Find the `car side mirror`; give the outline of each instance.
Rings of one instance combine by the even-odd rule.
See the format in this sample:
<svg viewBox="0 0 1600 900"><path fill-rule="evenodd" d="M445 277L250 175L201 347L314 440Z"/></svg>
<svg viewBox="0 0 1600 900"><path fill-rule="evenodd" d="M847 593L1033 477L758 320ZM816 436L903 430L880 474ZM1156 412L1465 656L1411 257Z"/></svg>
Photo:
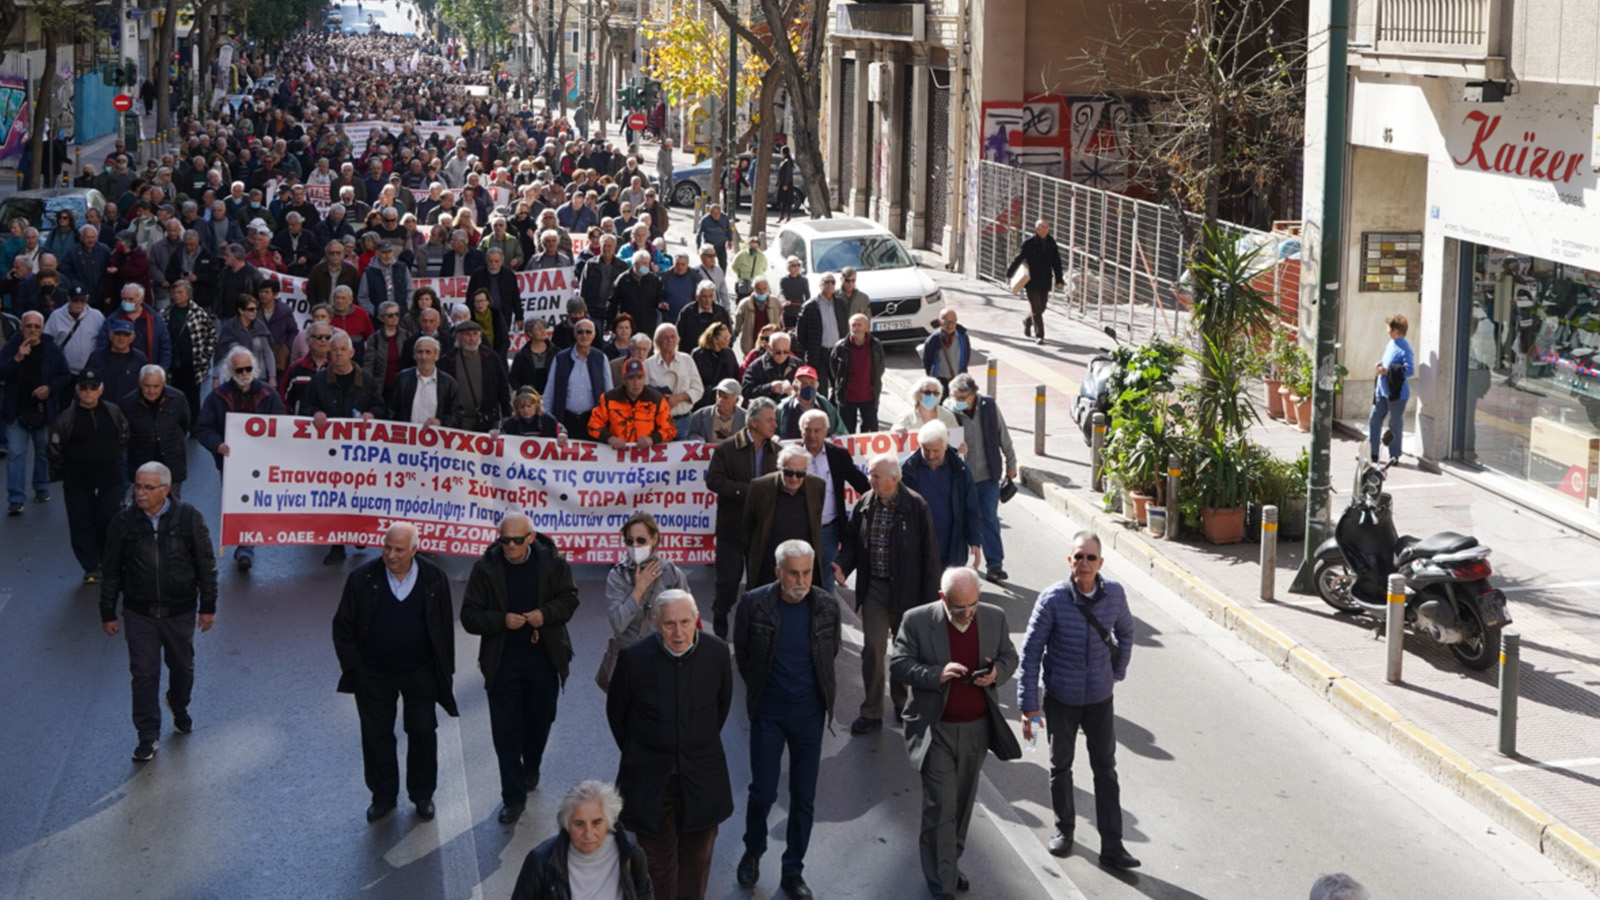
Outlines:
<svg viewBox="0 0 1600 900"><path fill-rule="evenodd" d="M911 252L910 257L913 265L919 267L923 265L922 256L916 252Z"/></svg>

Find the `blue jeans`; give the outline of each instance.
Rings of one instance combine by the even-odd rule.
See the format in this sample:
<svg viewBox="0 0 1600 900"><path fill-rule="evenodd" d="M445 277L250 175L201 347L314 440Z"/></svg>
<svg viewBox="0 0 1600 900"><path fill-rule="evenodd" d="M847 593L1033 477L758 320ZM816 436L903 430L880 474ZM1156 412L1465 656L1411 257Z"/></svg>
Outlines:
<svg viewBox="0 0 1600 900"><path fill-rule="evenodd" d="M790 751L789 812L786 833L786 846L781 863L782 875L801 875L814 821L814 804L819 774L825 713L820 703L810 711L789 709L758 712L752 720L750 738L751 774L744 841L747 853L758 856L765 852L767 845L767 818L776 799L783 752L786 744Z"/></svg>
<svg viewBox="0 0 1600 900"><path fill-rule="evenodd" d="M49 485L49 467L46 453L48 433L46 425L30 430L14 421L6 423L7 465L7 480L8 500L12 503L21 503L26 500L27 458L28 441L32 440L33 454L32 482L35 492L47 492Z"/></svg>
<svg viewBox="0 0 1600 900"><path fill-rule="evenodd" d="M981 544L986 568L990 570L1002 568L1004 551L998 515L999 502L999 480L997 478L976 483L980 515L982 522Z"/></svg>
<svg viewBox="0 0 1600 900"><path fill-rule="evenodd" d="M1403 397L1395 401L1389 401L1383 395L1375 396L1369 419L1369 438L1372 459L1377 459L1380 452L1383 424L1386 416L1388 420L1388 428L1393 434L1393 439L1389 446L1389 457L1396 460L1401 456L1403 436L1404 412L1408 397Z"/></svg>
<svg viewBox="0 0 1600 900"><path fill-rule="evenodd" d="M840 537L844 515L842 512L833 522L822 526L821 531L821 550L820 571L813 580L823 591L832 593L835 588L832 573L832 565L837 557L840 544Z"/></svg>

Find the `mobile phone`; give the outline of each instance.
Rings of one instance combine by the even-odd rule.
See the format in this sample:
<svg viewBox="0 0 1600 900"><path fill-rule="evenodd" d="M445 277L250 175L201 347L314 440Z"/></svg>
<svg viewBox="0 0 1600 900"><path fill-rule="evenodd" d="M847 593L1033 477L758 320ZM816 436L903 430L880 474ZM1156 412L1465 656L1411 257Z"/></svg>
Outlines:
<svg viewBox="0 0 1600 900"><path fill-rule="evenodd" d="M977 669L971 671L965 676L964 681L969 684L973 683L977 679L988 675L992 673L994 669L994 664L992 661Z"/></svg>

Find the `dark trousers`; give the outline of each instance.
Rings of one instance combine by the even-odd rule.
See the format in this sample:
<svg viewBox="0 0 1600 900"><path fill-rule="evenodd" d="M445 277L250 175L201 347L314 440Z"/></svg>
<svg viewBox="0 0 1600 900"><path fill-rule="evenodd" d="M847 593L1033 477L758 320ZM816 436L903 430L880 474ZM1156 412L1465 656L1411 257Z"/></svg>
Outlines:
<svg viewBox="0 0 1600 900"><path fill-rule="evenodd" d="M194 659L193 638L196 621L194 613L158 618L124 609L123 631L128 645L132 700L132 720L140 741L155 741L160 737L162 722L159 694L163 656L169 674L168 702L175 714L186 711L191 699L194 677Z"/></svg>
<svg viewBox="0 0 1600 900"><path fill-rule="evenodd" d="M744 840L747 852L758 857L767 849L767 823L770 811L776 800L784 747L788 748L790 756L788 818L786 832L786 846L782 859L782 875L801 875L814 821L814 804L818 780L825 715L820 704L809 710L784 709L758 712L752 720L750 739L751 773Z"/></svg>
<svg viewBox="0 0 1600 900"><path fill-rule="evenodd" d="M654 886L656 900L704 900L706 893L718 825L693 833L680 832L679 809L682 801L680 780L674 775L669 777L662 798L661 820L656 834L652 836L639 835L639 843L646 853L649 873Z"/></svg>
<svg viewBox="0 0 1600 900"><path fill-rule="evenodd" d="M792 187L780 186L777 191L777 211L780 216L787 216L791 215L793 208L794 192Z"/></svg>
<svg viewBox="0 0 1600 900"><path fill-rule="evenodd" d="M1081 726L1084 733L1093 776L1096 816L1102 854L1123 848L1122 812L1120 806L1120 789L1115 766L1115 739L1113 699L1078 707L1055 702L1046 695L1043 703L1051 748L1050 769L1051 798L1058 832L1069 837L1073 834L1075 819L1074 793L1072 775L1077 733Z"/></svg>
<svg viewBox="0 0 1600 900"><path fill-rule="evenodd" d="M878 401L875 397L872 401L858 403L841 401L840 412L842 420L848 433L871 433L878 431Z"/></svg>
<svg viewBox="0 0 1600 900"><path fill-rule="evenodd" d="M716 585L713 611L715 617L726 617L732 610L738 599L740 583L745 573L745 548L741 542L734 540L724 540L719 538L717 544L715 568L716 574Z"/></svg>
<svg viewBox="0 0 1600 900"><path fill-rule="evenodd" d="M80 566L86 572L99 569L104 555L106 537L110 522L122 505L125 487L121 482L105 487L96 487L69 479L63 483L63 498L67 514L71 547Z"/></svg>
<svg viewBox="0 0 1600 900"><path fill-rule="evenodd" d="M589 441L595 440L591 435L588 429L588 423L591 411L585 411L581 413L575 413L568 411L564 411L559 418L561 423L566 429L570 438L574 440Z"/></svg>
<svg viewBox="0 0 1600 900"><path fill-rule="evenodd" d="M169 383L180 390L184 395L188 403L191 422L197 421L201 400L201 388L194 369L190 366L175 363L169 375Z"/></svg>
<svg viewBox="0 0 1600 900"><path fill-rule="evenodd" d="M556 714L560 687L559 676L542 647L534 653L503 654L492 685L488 686L488 703L493 743L499 764L503 803L513 807L525 805L527 795L539 782L542 758Z"/></svg>
<svg viewBox="0 0 1600 900"><path fill-rule="evenodd" d="M1032 321L1033 333L1036 338L1044 338L1044 314L1049 298L1049 285L1048 280L1041 281L1039 288L1035 286L1032 280L1025 289L1030 308L1030 317Z"/></svg>
<svg viewBox="0 0 1600 900"><path fill-rule="evenodd" d="M408 739L406 785L409 798L416 804L431 799L437 784L436 689L431 664L406 672L383 672L364 665L357 677L355 696L360 722L365 779L374 801L395 802L399 791L398 744L394 729L398 700L404 700L403 727Z"/></svg>
<svg viewBox="0 0 1600 900"><path fill-rule="evenodd" d="M921 866L931 893L940 896L954 895L959 879L959 860L964 850L983 762L988 754L989 724L985 718L973 722L959 723L938 722L933 725L932 738L921 771L923 794L919 846Z"/></svg>

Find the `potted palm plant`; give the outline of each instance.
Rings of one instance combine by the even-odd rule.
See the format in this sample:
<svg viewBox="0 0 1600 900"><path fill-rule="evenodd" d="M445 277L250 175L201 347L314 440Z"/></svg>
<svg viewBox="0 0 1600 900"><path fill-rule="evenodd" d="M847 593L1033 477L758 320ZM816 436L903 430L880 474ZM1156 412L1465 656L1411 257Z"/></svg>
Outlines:
<svg viewBox="0 0 1600 900"><path fill-rule="evenodd" d="M1229 437L1220 434L1195 441L1189 469L1190 476L1185 484L1193 483L1192 495L1198 510L1202 531L1207 541L1217 544L1239 543L1244 537L1247 502L1250 497L1250 486L1255 476L1255 468L1262 455L1260 450L1242 437Z"/></svg>

